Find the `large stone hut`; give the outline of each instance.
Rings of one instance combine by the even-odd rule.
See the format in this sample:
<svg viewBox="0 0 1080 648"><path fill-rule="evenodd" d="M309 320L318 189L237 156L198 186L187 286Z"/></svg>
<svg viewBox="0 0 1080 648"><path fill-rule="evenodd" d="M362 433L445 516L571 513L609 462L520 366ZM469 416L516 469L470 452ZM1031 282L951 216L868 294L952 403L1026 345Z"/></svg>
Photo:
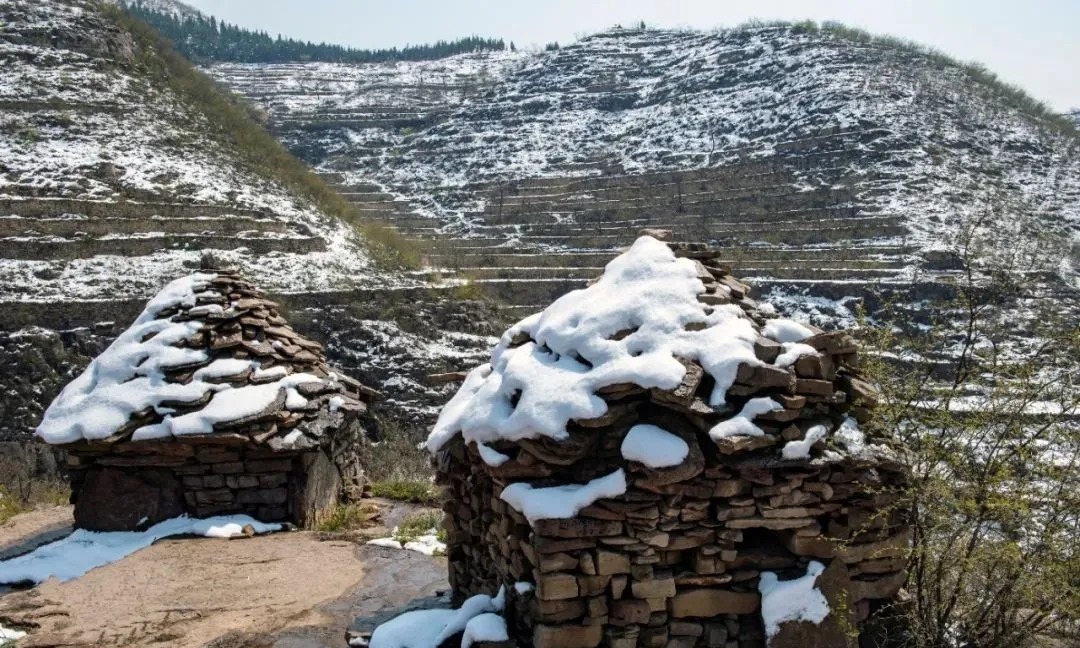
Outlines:
<svg viewBox="0 0 1080 648"><path fill-rule="evenodd" d="M77 527L95 530L132 530L183 514L199 517L242 512L262 521L290 521L303 525L314 521L342 496L359 496L364 473L354 453L362 430L358 418L376 392L327 366L321 346L292 330L276 305L245 279L230 271L208 271L175 280L154 297L134 323L54 399L36 432L41 439L65 451Z"/></svg>
<svg viewBox="0 0 1080 648"><path fill-rule="evenodd" d="M909 537L906 514L897 502L908 475L882 440L863 430L876 394L858 375L856 342L844 332L827 332L783 318L749 298L747 288L702 245L670 245L643 236L589 287L569 294L505 332L488 365L475 369L443 411L428 441L446 492L449 576L457 600L505 588L508 634L518 646L555 647L809 647L850 645L860 624L903 586Z"/></svg>

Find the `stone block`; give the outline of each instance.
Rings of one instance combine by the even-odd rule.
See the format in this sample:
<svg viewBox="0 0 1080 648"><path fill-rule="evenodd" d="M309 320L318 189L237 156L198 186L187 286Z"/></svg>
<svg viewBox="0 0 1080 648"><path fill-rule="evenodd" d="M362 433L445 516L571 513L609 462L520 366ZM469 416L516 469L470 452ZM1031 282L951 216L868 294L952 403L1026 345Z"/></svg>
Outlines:
<svg viewBox="0 0 1080 648"><path fill-rule="evenodd" d="M533 630L532 644L533 648L594 648L600 644L603 638L603 625L557 625L537 624Z"/></svg>
<svg viewBox="0 0 1080 648"><path fill-rule="evenodd" d="M238 504L247 505L267 505L284 504L288 498L288 492L286 488L266 489L253 488L244 490L237 491L236 496L236 500Z"/></svg>
<svg viewBox="0 0 1080 648"><path fill-rule="evenodd" d="M292 467L292 461L289 459L267 459L265 460L250 460L245 463L246 472L257 473L289 472Z"/></svg>
<svg viewBox="0 0 1080 648"><path fill-rule="evenodd" d="M674 578L669 574L660 575L658 572L652 579L639 581L633 581L630 586L633 596L640 599L659 598L667 598L676 595L676 588Z"/></svg>
<svg viewBox="0 0 1080 648"><path fill-rule="evenodd" d="M588 538L608 536L617 536L623 532L623 523L613 520L602 520L587 518L572 518L570 519L544 519L536 520L533 525L534 531L539 535L554 538Z"/></svg>
<svg viewBox="0 0 1080 648"><path fill-rule="evenodd" d="M647 601L638 599L624 599L615 601L610 605L609 619L612 624L618 626L647 624L651 613L650 607Z"/></svg>
<svg viewBox="0 0 1080 648"><path fill-rule="evenodd" d="M598 550L596 560L596 567L597 573L603 575L626 574L630 573L630 561L627 555L621 553L602 550Z"/></svg>
<svg viewBox="0 0 1080 648"><path fill-rule="evenodd" d="M760 595L755 592L741 592L711 588L690 589L676 593L669 601L668 610L672 617L679 618L710 618L725 614L751 614L758 611L760 604Z"/></svg>
<svg viewBox="0 0 1080 648"><path fill-rule="evenodd" d="M258 475L259 484L257 485L263 488L273 488L285 485L288 480L287 473L270 473L268 474L262 474Z"/></svg>
<svg viewBox="0 0 1080 648"><path fill-rule="evenodd" d="M244 463L239 461L233 462L212 463L212 471L217 474L238 474L244 472Z"/></svg>
<svg viewBox="0 0 1080 648"><path fill-rule="evenodd" d="M585 600L577 598L558 600L537 600L535 604L539 621L547 623L563 623L580 619L587 613Z"/></svg>
<svg viewBox="0 0 1080 648"><path fill-rule="evenodd" d="M574 575L567 573L542 574L537 580L537 596L542 600L560 600L576 598L579 594L578 583Z"/></svg>
<svg viewBox="0 0 1080 648"><path fill-rule="evenodd" d="M225 482L228 487L232 489L245 489L256 488L260 486L260 481L257 476L249 475L230 475L225 478Z"/></svg>
<svg viewBox="0 0 1080 648"><path fill-rule="evenodd" d="M548 573L573 570L579 563L578 559L568 553L558 552L560 553L549 554L540 556L539 570L543 573Z"/></svg>

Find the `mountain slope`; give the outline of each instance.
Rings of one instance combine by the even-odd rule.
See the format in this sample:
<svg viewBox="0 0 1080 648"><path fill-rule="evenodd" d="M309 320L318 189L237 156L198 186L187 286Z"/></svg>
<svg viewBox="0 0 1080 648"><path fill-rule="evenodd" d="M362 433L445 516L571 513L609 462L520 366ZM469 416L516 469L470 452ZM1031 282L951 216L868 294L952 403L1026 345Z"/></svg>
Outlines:
<svg viewBox="0 0 1080 648"><path fill-rule="evenodd" d="M207 96L196 74L185 75L157 46L152 34L118 22L119 11L87 0L32 2L0 2L2 76L0 80L0 160L0 212L0 299L112 298L144 295L196 263L203 248L209 248L271 289L293 291L339 288L373 276L370 260L352 226L328 215L262 158L284 166L288 154L261 146L235 121L234 108Z"/></svg>
<svg viewBox="0 0 1080 648"><path fill-rule="evenodd" d="M46 404L139 313L145 300L167 282L196 269L207 251L273 294L304 334L328 343L330 361L382 390L387 397L379 412L406 425L423 426L449 387L425 384L427 373L459 370L478 363L502 324L488 304L456 292L454 284L432 285L425 275L401 269L411 251L386 228L372 225L257 124L258 115L195 70L150 29L109 4L92 0L0 0L0 267L0 462L10 450L22 465L33 464L33 448L1 443L27 440ZM39 459L47 469L51 455Z"/></svg>
<svg viewBox="0 0 1080 648"><path fill-rule="evenodd" d="M578 281L574 272L555 273L549 266L595 268L642 226L672 226L680 236L710 240L730 249L737 273L757 278L760 286L805 281L836 297L841 280L909 282L922 274L949 270L927 260L955 243L975 221L996 249L1054 250L1047 267L1076 285L1080 234L1080 158L1075 127L980 68L958 64L932 52L845 29L798 26L755 26L715 32L622 29L596 34L557 51L456 57L443 60L437 72L415 66L218 65L208 71L268 110L277 132L292 149L332 175L360 207L421 239L437 239L444 253L436 260L497 281L547 282L552 291L504 290L530 308Z"/></svg>

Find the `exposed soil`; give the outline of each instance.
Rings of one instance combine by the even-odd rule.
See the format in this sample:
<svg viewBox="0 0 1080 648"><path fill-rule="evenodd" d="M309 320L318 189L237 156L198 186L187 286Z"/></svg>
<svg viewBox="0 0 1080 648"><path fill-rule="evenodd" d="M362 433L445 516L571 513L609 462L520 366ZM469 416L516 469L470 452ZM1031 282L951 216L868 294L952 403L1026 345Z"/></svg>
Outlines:
<svg viewBox="0 0 1080 648"><path fill-rule="evenodd" d="M0 594L0 621L31 631L18 648L54 646L205 646L215 648L316 648L344 646L346 630L357 617L368 617L447 589L445 559L365 545L349 539L322 539L306 530L239 540L201 539L169 539L64 584L52 580L30 590ZM69 508L18 516L0 530L0 551L70 519ZM387 519L396 515L398 511L387 511Z"/></svg>

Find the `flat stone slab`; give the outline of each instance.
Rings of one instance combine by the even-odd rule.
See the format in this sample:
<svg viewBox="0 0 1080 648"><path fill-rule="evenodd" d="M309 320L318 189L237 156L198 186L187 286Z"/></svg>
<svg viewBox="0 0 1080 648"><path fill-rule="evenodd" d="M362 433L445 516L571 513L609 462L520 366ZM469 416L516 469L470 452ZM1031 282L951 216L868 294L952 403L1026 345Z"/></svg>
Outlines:
<svg viewBox="0 0 1080 648"><path fill-rule="evenodd" d="M204 539L168 539L67 583L49 581L29 590L0 593L0 617L10 620L9 626L38 625L20 644L20 648L60 645L147 648L174 645L207 646L213 648L340 648L354 620L391 612L415 599L422 600L448 589L446 559L412 552L363 545L349 540L320 540L316 533L302 531L238 540ZM41 524L15 517L15 522L32 536ZM13 544L11 530L0 526L0 543ZM59 509L70 519L70 506ZM55 522L56 512L42 519Z"/></svg>

